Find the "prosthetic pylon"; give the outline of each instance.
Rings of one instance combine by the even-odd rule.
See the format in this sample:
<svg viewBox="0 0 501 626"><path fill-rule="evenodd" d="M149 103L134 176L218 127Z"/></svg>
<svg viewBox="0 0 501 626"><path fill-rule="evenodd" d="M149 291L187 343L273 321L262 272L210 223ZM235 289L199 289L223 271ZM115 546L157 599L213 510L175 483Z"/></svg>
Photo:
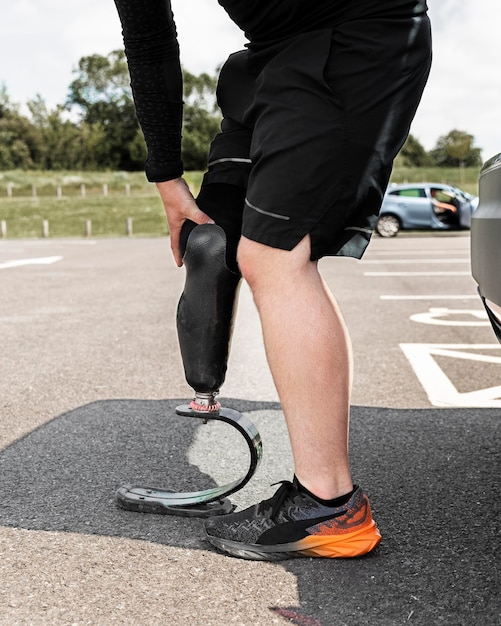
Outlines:
<svg viewBox="0 0 501 626"><path fill-rule="evenodd" d="M229 408L222 408L216 398L225 378L237 296L241 276L227 268L226 259L226 236L222 228L213 224L195 226L188 236L183 259L186 270L185 286L178 305L177 316L177 326L180 348L187 382L195 390L195 396L190 404L177 407L176 413L181 416L201 418L204 424L209 420L220 420L236 428L246 440L250 454L250 465L246 474L240 478L222 486L194 492L176 492L150 487L128 485L120 488L117 493L117 501L120 506L129 510L177 515L207 517L231 512L233 507L227 496L242 488L254 474L262 457L262 447L260 435L252 422L242 414Z"/></svg>

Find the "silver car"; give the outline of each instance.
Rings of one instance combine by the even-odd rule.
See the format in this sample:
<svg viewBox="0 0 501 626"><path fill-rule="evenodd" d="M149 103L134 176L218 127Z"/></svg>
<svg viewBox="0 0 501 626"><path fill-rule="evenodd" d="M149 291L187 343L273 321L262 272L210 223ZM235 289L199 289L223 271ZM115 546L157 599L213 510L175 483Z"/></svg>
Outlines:
<svg viewBox="0 0 501 626"><path fill-rule="evenodd" d="M482 168L479 179L479 193L480 201L478 209L472 219L471 232L471 260L473 277L478 285L479 294L483 302L497 338L501 343L501 152L487 161Z"/></svg>
<svg viewBox="0 0 501 626"><path fill-rule="evenodd" d="M376 232L383 237L395 237L400 230L454 230L470 228L472 215L478 205L478 198L454 186L437 183L413 183L409 184L393 184L388 187L384 197L376 228Z"/></svg>

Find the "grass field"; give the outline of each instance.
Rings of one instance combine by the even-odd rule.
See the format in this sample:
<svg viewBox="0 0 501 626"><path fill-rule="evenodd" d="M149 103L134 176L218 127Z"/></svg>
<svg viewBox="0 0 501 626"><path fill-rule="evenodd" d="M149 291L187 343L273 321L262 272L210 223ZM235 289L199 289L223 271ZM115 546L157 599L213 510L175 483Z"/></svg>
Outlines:
<svg viewBox="0 0 501 626"><path fill-rule="evenodd" d="M0 173L0 212L1 236L9 238L68 237L167 236L168 232L164 211L154 185L147 182L143 172L46 172L13 170ZM454 184L475 195L478 189L478 169L445 169L395 168L391 182L413 182L430 181ZM185 175L193 194L197 193L203 176L203 172L190 172Z"/></svg>
<svg viewBox="0 0 501 626"><path fill-rule="evenodd" d="M11 171L0 173L0 219L4 224L4 235L8 238L41 237L44 233L44 222L48 223L48 237L81 237L90 235L94 237L111 237L131 235L140 236L167 236L168 230L163 208L154 185L147 182L144 173L106 172L32 172ZM192 193L197 193L203 175L200 171L186 174Z"/></svg>

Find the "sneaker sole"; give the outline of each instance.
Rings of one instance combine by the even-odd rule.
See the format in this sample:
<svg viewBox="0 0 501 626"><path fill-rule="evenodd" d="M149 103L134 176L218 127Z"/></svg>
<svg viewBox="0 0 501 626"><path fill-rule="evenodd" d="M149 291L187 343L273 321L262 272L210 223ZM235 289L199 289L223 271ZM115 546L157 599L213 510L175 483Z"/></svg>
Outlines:
<svg viewBox="0 0 501 626"><path fill-rule="evenodd" d="M365 555L374 550L379 544L381 540L381 535L374 521L372 519L370 524L349 533L338 535L311 535L299 541L290 543L273 545L248 544L208 535L207 540L219 550L235 557L249 560L268 561L276 561L294 558L352 558Z"/></svg>

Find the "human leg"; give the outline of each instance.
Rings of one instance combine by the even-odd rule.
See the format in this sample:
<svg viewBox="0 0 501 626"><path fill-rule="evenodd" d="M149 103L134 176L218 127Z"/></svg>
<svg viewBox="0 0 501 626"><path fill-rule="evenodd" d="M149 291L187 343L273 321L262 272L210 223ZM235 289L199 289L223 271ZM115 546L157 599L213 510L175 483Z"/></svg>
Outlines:
<svg viewBox="0 0 501 626"><path fill-rule="evenodd" d="M352 371L350 341L339 309L318 271L317 263L310 260L310 243L307 235L292 251L277 250L243 237L239 247L239 264L243 275L251 287L262 324L266 352L287 424L294 461L295 475L293 482L284 481L273 497L243 511L207 521L206 526L208 540L219 549L233 556L257 560L277 560L294 557L323 557L332 558L361 556L373 550L380 542L381 536L372 517L369 501L358 486L352 484L348 456L349 403Z"/></svg>
<svg viewBox="0 0 501 626"><path fill-rule="evenodd" d="M318 271L317 263L310 261L309 236L291 251L277 250L244 238L240 243L239 260L241 270L252 291L262 324L265 347L269 364L287 422L297 477L304 486L322 499L332 499L351 491L352 485L348 463L348 430L351 377L351 355L349 338L339 309Z"/></svg>
<svg viewBox="0 0 501 626"><path fill-rule="evenodd" d="M379 544L381 536L372 517L369 501L358 486L352 485L348 457L349 402L351 382L351 354L349 338L339 309L318 271L317 263L310 260L310 245L308 235L291 251L277 250L243 238L239 247L239 264L243 275L251 287L261 320L267 357L286 419L294 461L295 475L293 482L284 481L272 498L246 510L207 521L206 526L208 540L221 550L238 557L259 560L276 560L293 557L326 557L331 558L360 556L371 551Z"/></svg>
<svg viewBox="0 0 501 626"><path fill-rule="evenodd" d="M253 165L247 193L239 255L239 267L252 290L261 320L267 356L287 422L297 478L283 484L272 498L257 505L206 524L208 540L226 553L245 558L273 560L295 556L357 557L374 549L382 538L371 516L370 504L359 488L352 485L348 457L349 400L351 383L351 359L349 339L339 309L318 272L316 260L327 254L361 257L371 235L394 158L403 143L424 86L429 65L429 39L425 20L384 21L358 26L300 36L278 53L262 71L254 108L255 120L251 154ZM307 75L310 81L298 83L298 77Z"/></svg>
<svg viewBox="0 0 501 626"><path fill-rule="evenodd" d="M361 257L370 239L394 158L405 140L427 78L430 63L429 24L426 18L402 18L398 15L393 19L370 19L302 35L284 44L283 48L262 70L253 110L255 123L250 153L253 161L243 218L243 235L239 249L239 267L251 288L260 314L268 359L288 425L298 478L308 490L323 499L332 499L351 489L347 450L351 363L349 340L341 313L320 275L315 260L327 254Z"/></svg>

